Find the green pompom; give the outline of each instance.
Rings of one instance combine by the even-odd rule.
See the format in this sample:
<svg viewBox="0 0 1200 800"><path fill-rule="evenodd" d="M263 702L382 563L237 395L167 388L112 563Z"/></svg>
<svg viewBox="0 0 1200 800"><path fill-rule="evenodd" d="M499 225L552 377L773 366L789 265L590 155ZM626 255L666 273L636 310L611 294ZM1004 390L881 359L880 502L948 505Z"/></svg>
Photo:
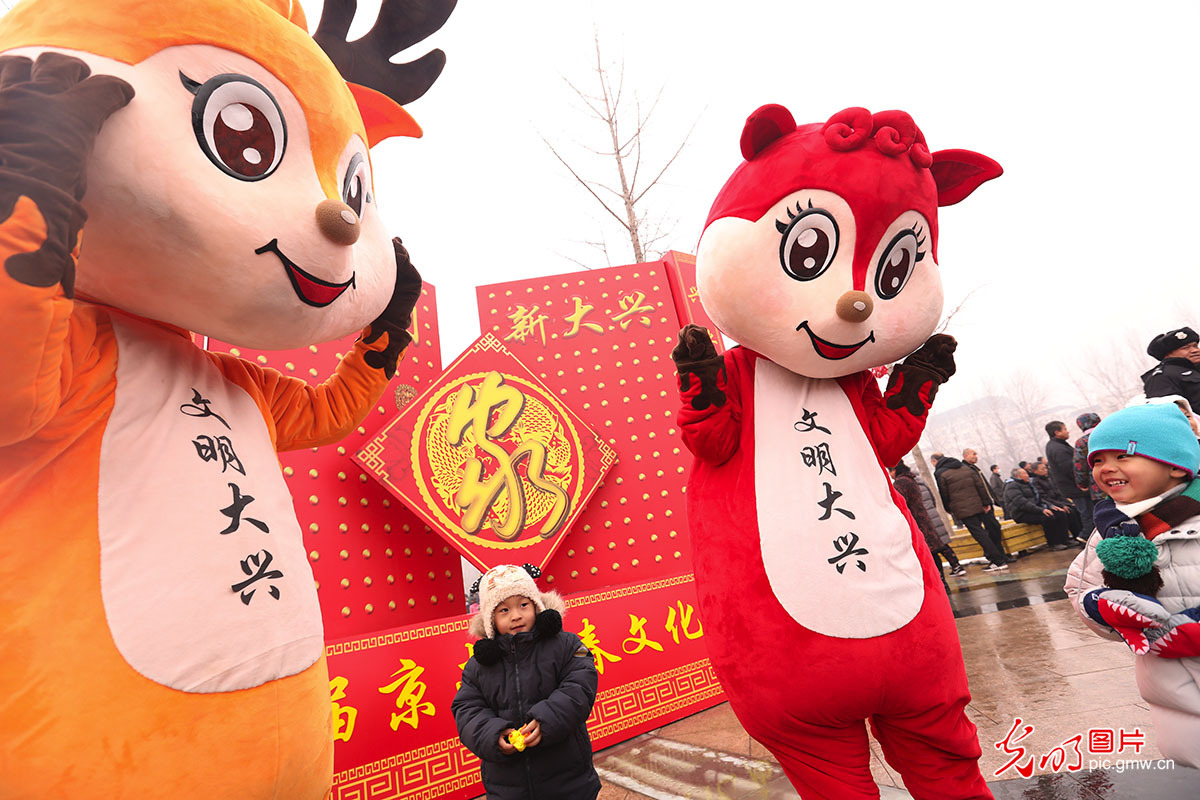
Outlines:
<svg viewBox="0 0 1200 800"><path fill-rule="evenodd" d="M1158 548L1154 543L1140 536L1117 536L1100 541L1096 547L1096 552L1107 571L1126 579L1135 579L1147 574L1156 562L1158 555Z"/></svg>

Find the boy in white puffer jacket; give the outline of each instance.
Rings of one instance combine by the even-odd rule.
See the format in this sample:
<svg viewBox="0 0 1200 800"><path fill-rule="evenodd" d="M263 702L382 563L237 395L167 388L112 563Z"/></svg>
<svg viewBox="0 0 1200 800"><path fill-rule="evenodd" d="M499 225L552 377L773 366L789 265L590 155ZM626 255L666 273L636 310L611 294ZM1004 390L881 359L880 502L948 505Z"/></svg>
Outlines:
<svg viewBox="0 0 1200 800"><path fill-rule="evenodd" d="M1146 405L1126 408L1106 418L1091 433L1088 458L1098 487L1110 497L1096 505L1096 530L1069 568L1065 589L1084 622L1100 636L1123 639L1135 653L1135 674L1140 695L1149 705L1158 745L1164 756L1200 768L1200 480L1194 480L1200 463L1200 446L1184 414L1175 405Z"/></svg>

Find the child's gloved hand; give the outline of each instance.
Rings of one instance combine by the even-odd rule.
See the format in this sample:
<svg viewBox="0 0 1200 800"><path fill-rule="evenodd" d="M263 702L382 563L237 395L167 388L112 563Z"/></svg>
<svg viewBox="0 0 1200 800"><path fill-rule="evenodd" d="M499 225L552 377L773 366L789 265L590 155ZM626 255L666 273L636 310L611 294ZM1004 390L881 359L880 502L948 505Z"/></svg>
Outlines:
<svg viewBox="0 0 1200 800"><path fill-rule="evenodd" d="M1151 597L1126 590L1112 589L1096 589L1085 594L1081 605L1091 619L1116 631L1136 655L1143 655L1150 652L1150 632L1165 626L1171 616L1159 602Z"/></svg>
<svg viewBox="0 0 1200 800"><path fill-rule="evenodd" d="M1178 614L1172 615L1161 628L1151 632L1150 651L1162 658L1187 658L1200 656L1200 607L1186 610Z"/></svg>

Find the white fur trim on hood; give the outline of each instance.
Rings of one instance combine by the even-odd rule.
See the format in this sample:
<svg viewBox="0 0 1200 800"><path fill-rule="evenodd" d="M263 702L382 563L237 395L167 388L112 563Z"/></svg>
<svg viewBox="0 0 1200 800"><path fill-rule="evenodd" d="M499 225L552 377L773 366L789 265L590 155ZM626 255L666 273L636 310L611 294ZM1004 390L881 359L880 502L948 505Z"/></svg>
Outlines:
<svg viewBox="0 0 1200 800"><path fill-rule="evenodd" d="M479 592L480 610L470 622L469 632L478 638L491 638L495 637L494 620L494 609L504 600L513 595L526 596L533 602L538 614L550 608L565 616L566 604L557 592L542 592L524 567L513 565L501 565L488 570L480 579Z"/></svg>

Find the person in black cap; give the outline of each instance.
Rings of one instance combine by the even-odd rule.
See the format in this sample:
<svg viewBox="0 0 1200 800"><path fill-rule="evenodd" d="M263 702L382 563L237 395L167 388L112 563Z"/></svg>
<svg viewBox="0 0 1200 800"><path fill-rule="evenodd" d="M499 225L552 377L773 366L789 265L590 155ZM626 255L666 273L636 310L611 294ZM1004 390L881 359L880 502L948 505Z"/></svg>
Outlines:
<svg viewBox="0 0 1200 800"><path fill-rule="evenodd" d="M1184 327L1155 336L1146 350L1150 356L1159 360L1159 364L1141 376L1147 398L1173 395L1183 396L1195 410L1200 399L1200 336L1191 327Z"/></svg>

